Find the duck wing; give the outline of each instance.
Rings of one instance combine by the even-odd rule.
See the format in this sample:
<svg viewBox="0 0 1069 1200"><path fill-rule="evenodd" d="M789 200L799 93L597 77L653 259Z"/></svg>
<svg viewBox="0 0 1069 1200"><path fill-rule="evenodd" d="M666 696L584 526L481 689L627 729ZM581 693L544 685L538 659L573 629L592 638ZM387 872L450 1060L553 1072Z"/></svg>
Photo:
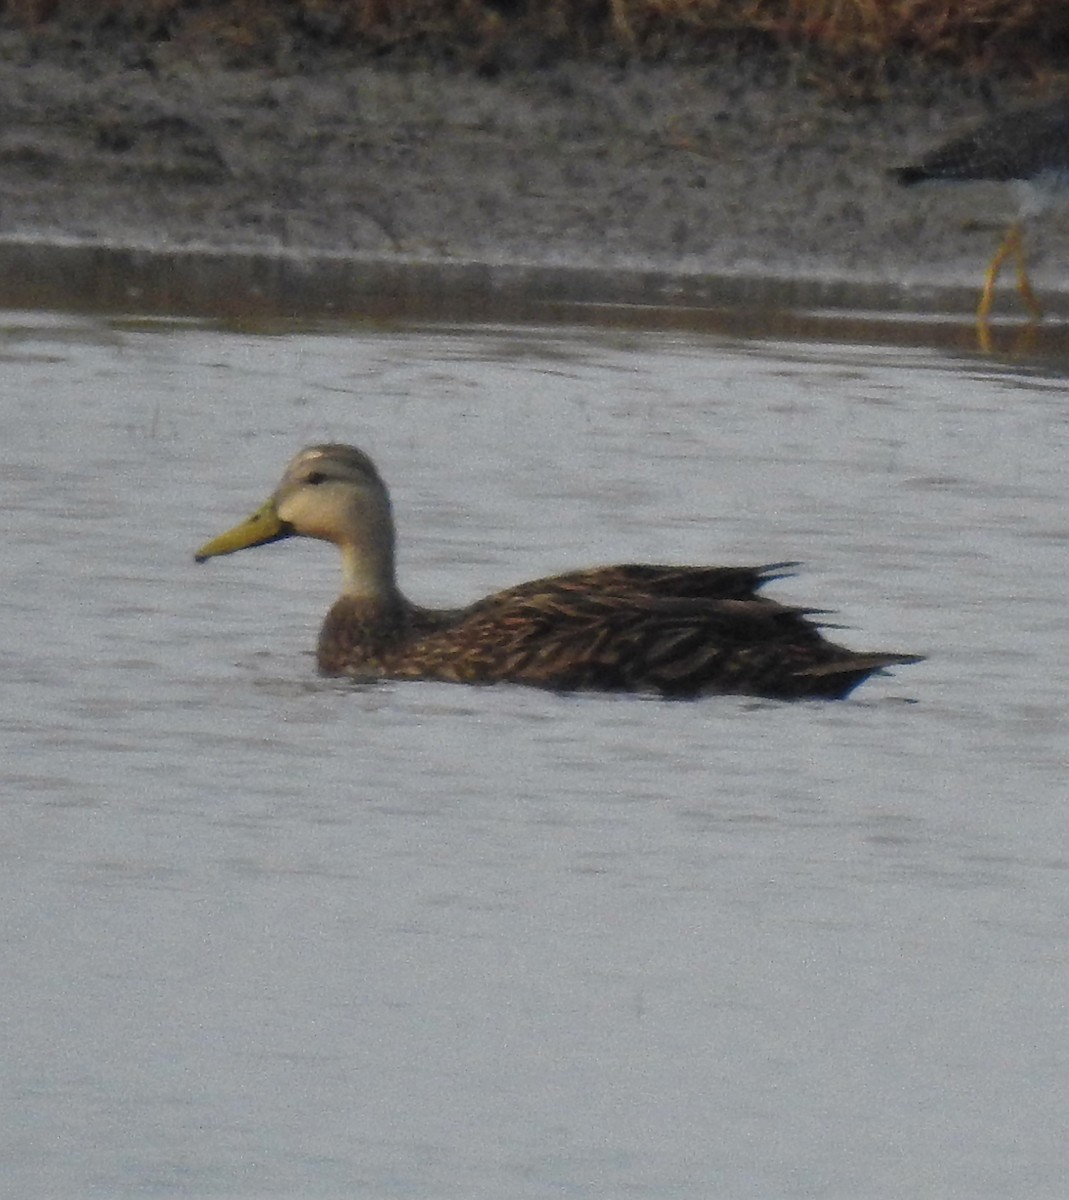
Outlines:
<svg viewBox="0 0 1069 1200"><path fill-rule="evenodd" d="M718 693L739 693L788 698L844 695L879 667L914 659L910 656L855 654L825 639L811 611L755 596L753 592L788 564L754 568L688 568L626 565L571 573L521 585L483 599L410 648L408 658L414 672L470 682L502 680L564 690L634 691L681 698Z"/></svg>

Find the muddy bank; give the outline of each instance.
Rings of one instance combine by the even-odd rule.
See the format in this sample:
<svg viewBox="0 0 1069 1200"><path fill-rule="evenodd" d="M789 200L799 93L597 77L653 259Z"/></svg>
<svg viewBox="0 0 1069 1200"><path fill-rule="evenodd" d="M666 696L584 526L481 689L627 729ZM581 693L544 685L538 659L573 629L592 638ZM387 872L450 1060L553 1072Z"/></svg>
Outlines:
<svg viewBox="0 0 1069 1200"><path fill-rule="evenodd" d="M904 288L977 283L998 234L964 227L973 218L999 219L1010 211L1010 197L987 185L905 192L892 183L885 171L992 109L979 86L949 80L923 90L903 85L878 103L849 105L791 79L785 69L736 62L703 66L562 64L488 79L444 69L417 70L335 60L295 74L86 51L50 54L9 33L0 43L0 232L5 239L68 240L177 249L190 246L427 262L576 266L687 275L714 273L892 284ZM1055 218L1038 225L1030 239L1037 285L1051 292L1069 279L1069 222Z"/></svg>

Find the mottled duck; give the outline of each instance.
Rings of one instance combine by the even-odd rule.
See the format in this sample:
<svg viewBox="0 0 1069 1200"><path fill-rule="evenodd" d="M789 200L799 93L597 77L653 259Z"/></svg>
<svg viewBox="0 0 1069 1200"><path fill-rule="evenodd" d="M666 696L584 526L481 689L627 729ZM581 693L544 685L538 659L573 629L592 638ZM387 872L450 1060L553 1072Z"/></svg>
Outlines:
<svg viewBox="0 0 1069 1200"><path fill-rule="evenodd" d="M333 444L308 447L292 459L276 492L250 518L199 548L197 561L297 535L335 542L342 556L344 587L324 621L317 646L320 672L362 679L429 679L481 684L505 681L554 689L640 692L684 699L723 692L779 698L841 698L880 668L919 661L914 654L854 652L827 641L810 618L813 612L757 596L757 590L793 563L748 567L614 565L566 573L510 587L460 609L436 610L413 605L399 590L394 571L395 535L388 492L370 457L351 446Z"/></svg>

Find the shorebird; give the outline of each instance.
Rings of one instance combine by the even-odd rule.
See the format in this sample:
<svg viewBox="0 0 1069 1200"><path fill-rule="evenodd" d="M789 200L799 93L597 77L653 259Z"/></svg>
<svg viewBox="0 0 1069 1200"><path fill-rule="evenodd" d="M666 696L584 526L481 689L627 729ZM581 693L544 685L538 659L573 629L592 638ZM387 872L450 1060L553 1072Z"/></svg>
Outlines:
<svg viewBox="0 0 1069 1200"><path fill-rule="evenodd" d="M1005 260L1012 256L1016 266L1018 291L1031 314L1038 319L1043 313L1029 280L1022 239L1022 222L1047 210L1054 203L1069 200L1069 96L1045 104L998 116L933 150L916 164L892 169L893 173L904 186L925 182L960 182L986 181L1011 183L1017 195L1017 213L987 269L976 316L983 327L992 308L994 287Z"/></svg>

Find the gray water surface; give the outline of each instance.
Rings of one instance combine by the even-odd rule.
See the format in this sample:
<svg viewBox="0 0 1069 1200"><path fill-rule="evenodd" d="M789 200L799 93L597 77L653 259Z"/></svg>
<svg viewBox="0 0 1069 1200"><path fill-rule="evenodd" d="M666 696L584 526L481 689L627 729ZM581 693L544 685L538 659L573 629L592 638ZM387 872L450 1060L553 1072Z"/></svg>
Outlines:
<svg viewBox="0 0 1069 1200"><path fill-rule="evenodd" d="M7 313L0 324L0 457L8 526L0 620L3 967L0 1185L17 1197L1062 1197L1069 1172L1069 849L1069 640L1065 635L1069 422L1065 382L1056 374L902 349L564 329L427 327L233 332L207 326ZM373 454L394 493L403 586L418 602L453 605L536 574L610 561L803 562L771 595L834 610L841 642L929 655L835 704L718 699L693 704L416 683L359 686L317 679L310 650L339 578L330 547L291 541L195 567L192 550L259 504L301 444L352 441Z"/></svg>

